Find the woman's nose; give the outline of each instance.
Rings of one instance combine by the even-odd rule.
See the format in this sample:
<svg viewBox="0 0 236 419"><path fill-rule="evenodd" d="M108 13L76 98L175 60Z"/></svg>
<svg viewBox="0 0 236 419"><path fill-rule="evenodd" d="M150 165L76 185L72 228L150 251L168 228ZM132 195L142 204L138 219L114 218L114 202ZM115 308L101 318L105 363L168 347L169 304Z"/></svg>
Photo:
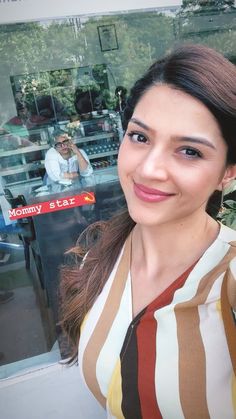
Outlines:
<svg viewBox="0 0 236 419"><path fill-rule="evenodd" d="M145 177L153 179L158 179L164 181L168 179L169 175L169 160L165 152L159 151L157 151L151 150L145 157L141 162L139 166L139 171L142 176Z"/></svg>

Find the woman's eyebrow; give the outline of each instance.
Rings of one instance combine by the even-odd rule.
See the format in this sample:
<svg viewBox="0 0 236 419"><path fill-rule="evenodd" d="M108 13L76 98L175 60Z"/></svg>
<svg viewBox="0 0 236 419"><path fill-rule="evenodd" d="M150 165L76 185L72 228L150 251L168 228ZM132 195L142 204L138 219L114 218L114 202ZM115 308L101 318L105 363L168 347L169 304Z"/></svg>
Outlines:
<svg viewBox="0 0 236 419"><path fill-rule="evenodd" d="M132 122L138 125L142 128L147 130L151 130L151 128L143 122L140 120L134 117L133 116L130 120L130 122Z"/></svg>
<svg viewBox="0 0 236 419"><path fill-rule="evenodd" d="M195 144L201 144L211 148L215 150L216 150L216 148L213 143L207 140L206 138L202 137L198 137L180 136L182 137L177 137L177 139L178 141L194 143Z"/></svg>
<svg viewBox="0 0 236 419"><path fill-rule="evenodd" d="M203 137L187 136L179 136L181 137L176 137L178 141L187 142L185 141L196 144L201 144L216 150L216 148L212 142ZM132 122L144 129L147 130L151 131L152 130L151 127L150 127L140 120L135 117L130 118L130 122Z"/></svg>

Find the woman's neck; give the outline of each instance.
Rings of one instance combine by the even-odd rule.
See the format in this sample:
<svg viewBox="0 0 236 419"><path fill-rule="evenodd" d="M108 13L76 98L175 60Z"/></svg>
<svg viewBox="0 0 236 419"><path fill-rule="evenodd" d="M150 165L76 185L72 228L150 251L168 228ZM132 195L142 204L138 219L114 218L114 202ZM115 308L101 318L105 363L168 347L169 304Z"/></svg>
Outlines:
<svg viewBox="0 0 236 419"><path fill-rule="evenodd" d="M155 226L136 225L133 232L132 243L132 264L135 264L135 270L139 267L151 277L168 269L185 270L201 257L204 252L211 244L217 236L219 231L219 227L218 223L205 213L183 221Z"/></svg>
<svg viewBox="0 0 236 419"><path fill-rule="evenodd" d="M63 156L62 155L63 159L68 160L69 160L69 159L71 156L71 152L69 149L68 153Z"/></svg>

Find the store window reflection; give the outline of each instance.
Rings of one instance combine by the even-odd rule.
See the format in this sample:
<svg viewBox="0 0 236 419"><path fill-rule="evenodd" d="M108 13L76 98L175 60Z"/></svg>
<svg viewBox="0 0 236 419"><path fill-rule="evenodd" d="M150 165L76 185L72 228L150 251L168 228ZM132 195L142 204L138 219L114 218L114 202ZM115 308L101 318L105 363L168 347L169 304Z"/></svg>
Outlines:
<svg viewBox="0 0 236 419"><path fill-rule="evenodd" d="M19 78L15 76L13 86L17 85L15 100L17 115L2 125L1 135L2 152L0 157L2 181L2 196L8 211L27 208L33 205L39 210L45 201L58 210L32 216L28 213L14 223L14 230L3 236L4 240L11 243L11 251L3 269L4 284L1 297L5 302L7 321L11 322L11 317L17 310L19 322L23 319L21 326L14 324L22 333L22 337L12 329L12 334L3 335L6 345L0 348L1 356L0 363L7 368L0 369L0 376L4 377L19 368L28 368L32 363L42 362L46 359L52 361L67 355L67 344L63 338L58 322L60 264L64 263L66 252L72 247L83 230L95 221L111 217L115 211L123 206L123 196L117 178L117 155L123 132L120 113L113 109L106 109L109 96L105 90L101 94L101 86L93 93L91 86L81 84L75 88L71 97L74 107L66 106L53 95L49 97L33 90L33 96L28 87L28 95L23 91L19 94ZM75 197L86 191L95 193L96 203L69 208ZM7 345L15 348L14 356L10 357ZM17 273L18 282L12 282L12 277ZM106 76L101 85L107 88ZM30 349L27 343L33 334ZM22 366L16 365L14 361L21 361ZM5 331L5 323L1 326Z"/></svg>
<svg viewBox="0 0 236 419"><path fill-rule="evenodd" d="M0 351L0 365L11 364L13 372L15 363L25 359L29 359L40 354L47 352L52 349L54 339L50 335L50 319L48 314L45 309L45 300L39 275L41 274L36 262L36 249L30 256L28 247L29 241L32 241L32 250L35 239L32 235L28 219L22 220L21 222L11 221L8 213L13 199L9 191L5 189L3 180L1 178L0 189L0 205L1 209L0 216L0 334L1 338ZM5 377L6 371L1 368L1 376ZM44 316L46 322L41 322Z"/></svg>

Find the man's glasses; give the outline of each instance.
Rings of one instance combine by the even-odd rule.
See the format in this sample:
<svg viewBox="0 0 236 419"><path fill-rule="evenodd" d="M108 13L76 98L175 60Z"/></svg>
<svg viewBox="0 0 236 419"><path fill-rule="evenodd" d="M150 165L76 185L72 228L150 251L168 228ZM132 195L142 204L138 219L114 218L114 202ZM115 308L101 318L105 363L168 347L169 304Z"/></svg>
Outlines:
<svg viewBox="0 0 236 419"><path fill-rule="evenodd" d="M63 140L65 141L55 143L54 147L57 149L61 149L63 146L67 146L68 145L70 140L68 139Z"/></svg>

